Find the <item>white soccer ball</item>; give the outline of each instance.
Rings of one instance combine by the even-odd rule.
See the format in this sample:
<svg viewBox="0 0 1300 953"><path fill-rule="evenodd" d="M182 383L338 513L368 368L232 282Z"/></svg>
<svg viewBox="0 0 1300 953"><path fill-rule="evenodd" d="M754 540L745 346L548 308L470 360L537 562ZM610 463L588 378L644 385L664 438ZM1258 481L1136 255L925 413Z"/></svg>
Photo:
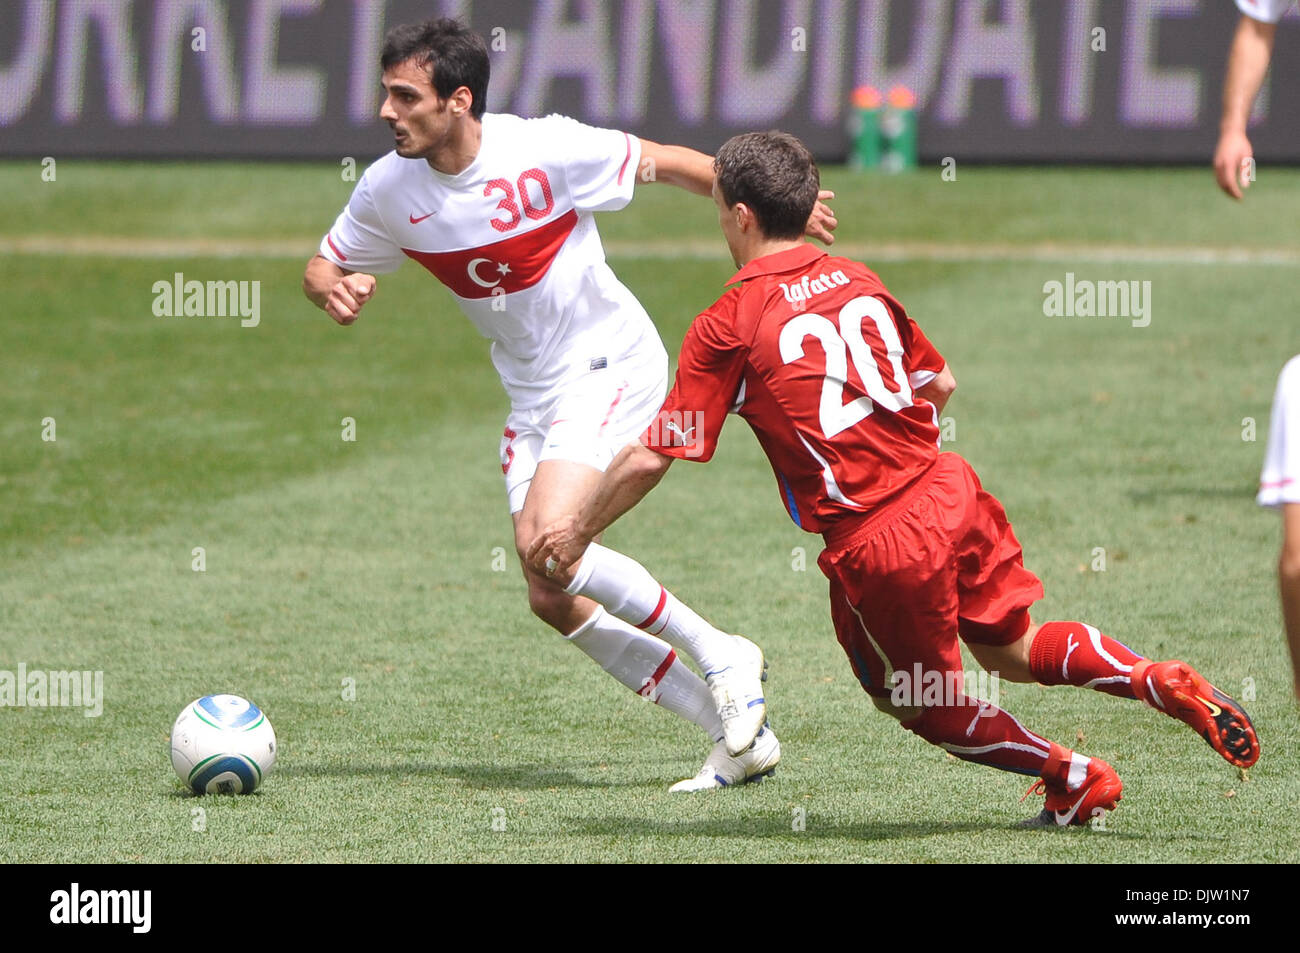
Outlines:
<svg viewBox="0 0 1300 953"><path fill-rule="evenodd" d="M217 694L199 698L185 707L174 723L171 734L171 760L178 777L197 794L249 794L256 790L274 765L276 757L276 737L270 722L255 704L239 696L228 694Z"/></svg>

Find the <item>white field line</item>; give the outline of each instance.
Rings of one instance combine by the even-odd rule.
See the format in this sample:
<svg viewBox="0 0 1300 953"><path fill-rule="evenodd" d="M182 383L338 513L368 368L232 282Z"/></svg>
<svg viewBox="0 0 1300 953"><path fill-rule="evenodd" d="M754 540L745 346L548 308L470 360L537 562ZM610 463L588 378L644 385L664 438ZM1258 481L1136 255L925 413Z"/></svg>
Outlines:
<svg viewBox="0 0 1300 953"><path fill-rule="evenodd" d="M1025 262L1198 265L1300 266L1300 248L1255 249L1227 246L1145 246L1109 244L896 242L872 243L837 242L831 249L834 253L866 262L936 261L941 262ZM0 238L0 254L48 255L143 259L230 258L309 259L315 252L319 239L229 239L207 238L144 239L136 237L32 235ZM606 253L613 258L650 259L701 259L726 261L729 257L720 236L716 241L700 239L662 240L606 240Z"/></svg>

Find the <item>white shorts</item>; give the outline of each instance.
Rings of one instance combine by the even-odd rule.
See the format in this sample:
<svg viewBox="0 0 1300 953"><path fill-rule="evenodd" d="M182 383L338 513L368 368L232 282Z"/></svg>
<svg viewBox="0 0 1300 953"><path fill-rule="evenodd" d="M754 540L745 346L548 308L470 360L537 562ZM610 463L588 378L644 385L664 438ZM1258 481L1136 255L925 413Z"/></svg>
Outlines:
<svg viewBox="0 0 1300 953"><path fill-rule="evenodd" d="M614 362L608 366L587 372L538 406L526 409L512 408L505 425L500 454L511 514L521 511L531 482L540 461L556 459L585 464L603 472L622 448L634 441L647 429L662 406L667 390L667 356L660 347L655 354L635 362Z"/></svg>

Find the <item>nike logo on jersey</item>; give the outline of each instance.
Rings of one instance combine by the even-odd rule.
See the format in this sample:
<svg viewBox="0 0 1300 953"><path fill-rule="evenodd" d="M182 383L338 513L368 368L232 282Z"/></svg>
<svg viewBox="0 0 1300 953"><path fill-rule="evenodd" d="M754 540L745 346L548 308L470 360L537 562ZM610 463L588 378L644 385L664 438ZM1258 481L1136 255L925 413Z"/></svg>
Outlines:
<svg viewBox="0 0 1300 953"><path fill-rule="evenodd" d="M413 214L408 215L410 224L415 225L420 224L420 223L437 214L437 210L418 217Z"/></svg>

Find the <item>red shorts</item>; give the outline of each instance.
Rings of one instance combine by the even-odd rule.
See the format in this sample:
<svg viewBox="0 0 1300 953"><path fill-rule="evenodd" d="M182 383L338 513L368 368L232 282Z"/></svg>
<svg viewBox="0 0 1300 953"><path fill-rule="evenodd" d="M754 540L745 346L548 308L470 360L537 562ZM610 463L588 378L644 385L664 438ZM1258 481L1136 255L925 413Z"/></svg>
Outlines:
<svg viewBox="0 0 1300 953"><path fill-rule="evenodd" d="M838 639L864 689L874 696L889 696L893 670L911 671L918 662L925 672L959 672L963 669L957 636L970 643L1005 645L1020 639L1029 626L1028 607L1043 596L1042 582L1022 564L1022 550L999 502L983 490L974 471L959 455L944 452L917 483L841 538L832 537L818 564L830 581L832 618Z"/></svg>

